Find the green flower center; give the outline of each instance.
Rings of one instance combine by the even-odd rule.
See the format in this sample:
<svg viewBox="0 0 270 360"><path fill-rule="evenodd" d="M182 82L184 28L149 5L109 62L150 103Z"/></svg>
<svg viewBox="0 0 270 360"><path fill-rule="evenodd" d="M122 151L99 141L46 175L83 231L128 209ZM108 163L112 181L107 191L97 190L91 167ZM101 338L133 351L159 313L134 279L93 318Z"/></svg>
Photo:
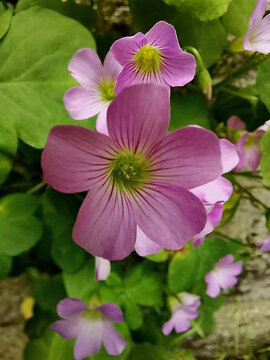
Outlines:
<svg viewBox="0 0 270 360"><path fill-rule="evenodd" d="M158 71L160 67L162 61L160 52L154 47L149 45L145 45L139 50L137 52L135 56L135 62L137 69L143 73L149 73Z"/></svg>
<svg viewBox="0 0 270 360"><path fill-rule="evenodd" d="M108 80L101 82L99 86L99 89L101 96L104 101L109 102L113 100L116 96L114 92L115 82L115 80Z"/></svg>
<svg viewBox="0 0 270 360"><path fill-rule="evenodd" d="M101 313L98 311L92 309L88 309L83 311L82 310L81 316L85 319L89 320L90 321L97 321L102 319L103 317L102 313Z"/></svg>
<svg viewBox="0 0 270 360"><path fill-rule="evenodd" d="M140 186L144 184L148 177L148 171L147 173L148 165L148 161L142 156L138 154L133 154L130 152L119 154L114 161L111 167L111 176L113 179L115 184L121 188L125 188L127 190L131 190L135 188L139 188Z"/></svg>

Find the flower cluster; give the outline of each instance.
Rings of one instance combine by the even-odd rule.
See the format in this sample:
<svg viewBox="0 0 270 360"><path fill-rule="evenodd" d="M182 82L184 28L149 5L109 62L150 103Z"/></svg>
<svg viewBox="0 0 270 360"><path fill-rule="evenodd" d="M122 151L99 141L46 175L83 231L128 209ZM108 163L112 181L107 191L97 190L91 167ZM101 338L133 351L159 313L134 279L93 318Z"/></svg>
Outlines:
<svg viewBox="0 0 270 360"><path fill-rule="evenodd" d="M98 56L92 49L81 49L74 56L69 65L69 71L79 85L68 90L64 98L64 103L72 118L79 120L98 114L95 131L79 126L57 126L51 129L42 157L43 179L55 189L65 193L88 192L79 211L73 231L74 242L96 257L96 280L106 280L110 272L110 260L122 260L134 250L142 256L156 253L163 249L180 250L189 240L198 246L221 220L223 205L232 194L232 184L221 175L230 171L237 165L239 158L234 146L227 139L220 140L211 131L192 125L167 133L170 117L170 86L182 86L191 81L195 74L195 60L193 56L183 51L179 45L175 30L171 25L161 21L145 34L140 33L118 40L113 44L102 65ZM51 329L68 339L77 337L74 352L75 359L80 360L99 351L102 342L109 354L119 355L125 347L125 341L117 332L110 322L123 322L122 312L115 304L109 303L102 305L85 304L81 300L68 298L58 304L58 315L64 319L52 324ZM190 319L196 319L200 302L198 295L180 293L170 303L172 317L163 327L163 334L168 335L174 327L177 333L185 331L190 327ZM240 271L240 263L233 264L230 255L220 261L205 279L208 284L207 295L216 296L220 289L235 284L235 277Z"/></svg>

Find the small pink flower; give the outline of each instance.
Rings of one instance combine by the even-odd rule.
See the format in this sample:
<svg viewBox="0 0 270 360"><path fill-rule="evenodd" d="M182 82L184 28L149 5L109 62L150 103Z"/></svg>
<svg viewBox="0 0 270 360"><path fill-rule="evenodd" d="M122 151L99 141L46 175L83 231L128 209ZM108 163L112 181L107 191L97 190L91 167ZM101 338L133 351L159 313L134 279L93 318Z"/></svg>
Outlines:
<svg viewBox="0 0 270 360"><path fill-rule="evenodd" d="M123 322L123 315L121 309L113 303L107 303L97 307L88 306L81 300L74 298L67 298L59 302L57 309L58 314L63 320L55 321L50 327L50 329L58 333L66 339L71 339L77 337L74 349L74 356L75 360L82 360L100 351L101 345L103 343L109 355L120 355L126 346L126 342L113 326L112 322L120 323Z"/></svg>
<svg viewBox="0 0 270 360"><path fill-rule="evenodd" d="M234 259L233 255L228 255L223 258L219 260L217 264L214 266L213 270L206 274L205 279L207 285L207 289L206 291L207 295L213 298L217 297L220 293L222 289L226 289L230 287L235 286L237 282L237 275L241 274L242 268L242 261L240 261L233 263Z"/></svg>
<svg viewBox="0 0 270 360"><path fill-rule="evenodd" d="M229 180L222 177L218 177L218 178L208 183L201 186L195 188L191 190L193 194L197 196L200 199L204 206L207 214L207 219L206 224L202 232L198 234L191 239L195 247L199 246L203 243L205 236L213 231L214 227L218 225L222 219L223 205L230 197L233 191L233 187ZM223 174L228 172L232 170L238 164L239 160L235 146L225 139L221 139L220 143L222 158Z"/></svg>
<svg viewBox="0 0 270 360"><path fill-rule="evenodd" d="M179 301L175 298L170 298L169 300L172 313L170 320L163 325L162 330L163 334L166 335L170 334L174 327L176 333L186 332L191 326L190 319L194 319L198 317L199 313L197 310L201 303L198 296L184 292L177 295Z"/></svg>
<svg viewBox="0 0 270 360"><path fill-rule="evenodd" d="M267 237L266 239L262 241L257 243L257 246L260 246L260 252L270 251L270 237Z"/></svg>
<svg viewBox="0 0 270 360"><path fill-rule="evenodd" d="M245 35L244 42L244 49L250 51L256 51L267 55L270 51L270 14L263 17L266 10L267 4L267 0L257 0L255 8L250 18L248 31Z"/></svg>
<svg viewBox="0 0 270 360"><path fill-rule="evenodd" d="M173 26L161 20L153 26L145 35L140 32L131 37L126 37L115 41L111 48L111 50L117 61L124 67L118 76L115 89L116 93L120 92L122 88L138 83L147 83L152 82L160 84L166 84L172 86L183 86L194 78L196 64L193 55L182 51L179 45L176 32Z"/></svg>
<svg viewBox="0 0 270 360"><path fill-rule="evenodd" d="M264 134L270 127L270 121L268 121L253 132L244 131L246 128L245 124L237 117L230 117L228 120L227 125L229 129L236 130L240 135L240 139L238 133L238 140L236 143L236 148L240 159L239 162L233 171L239 171L243 170L257 172L260 163L261 157L260 143L261 139Z"/></svg>
<svg viewBox="0 0 270 360"><path fill-rule="evenodd" d="M91 49L85 48L76 52L70 63L68 68L72 76L81 86L73 87L67 91L64 97L64 104L71 117L77 120L86 119L95 115L98 114L96 127L98 131L107 134L107 126L106 122L107 114L107 110L111 102L115 97L114 89L115 85L116 77L123 67L116 61L110 52L106 55L103 66L96 52Z"/></svg>
<svg viewBox="0 0 270 360"><path fill-rule="evenodd" d="M109 136L78 126L56 126L51 130L42 155L42 165L44 180L57 190L67 193L71 193L91 190L87 195L79 211L73 232L74 241L93 255L110 260L120 260L129 255L135 244L136 238L149 239L156 246L172 250L178 250L203 229L206 222L206 213L201 201L188 190L204 184L217 178L222 173L221 152L219 140L212 132L201 128L190 126L166 134L169 122L170 102L168 88L148 83L147 85L137 85L124 89L111 104L108 111L108 128Z"/></svg>
<svg viewBox="0 0 270 360"><path fill-rule="evenodd" d="M100 257L95 257L95 279L99 281L106 280L110 274L111 268L110 261L106 259L104 259Z"/></svg>

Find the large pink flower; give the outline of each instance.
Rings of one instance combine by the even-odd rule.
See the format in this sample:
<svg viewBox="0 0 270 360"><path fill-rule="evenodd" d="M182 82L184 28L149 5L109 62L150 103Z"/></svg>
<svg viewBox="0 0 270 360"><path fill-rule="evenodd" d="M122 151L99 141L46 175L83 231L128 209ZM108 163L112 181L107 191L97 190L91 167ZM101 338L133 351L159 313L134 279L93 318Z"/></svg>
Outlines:
<svg viewBox="0 0 270 360"><path fill-rule="evenodd" d="M45 181L58 191L69 193L91 190L86 197L80 209L75 225L73 235L75 242L95 256L113 260L125 258L133 249L137 235L149 239L158 246L173 250L179 249L205 226L206 218L205 210L200 200L188 190L212 181L222 173L221 152L218 138L211 132L201 128L190 126L175 131L166 135L169 122L170 102L168 88L149 84L132 86L123 90L112 103L108 110L108 126L109 136L104 135L79 126L56 126L51 130L42 155L42 166Z"/></svg>
<svg viewBox="0 0 270 360"><path fill-rule="evenodd" d="M106 55L103 66L96 52L91 49L85 48L76 52L69 65L68 68L72 76L81 86L73 87L67 91L64 97L64 103L72 118L79 120L86 119L95 115L98 114L96 127L98 131L107 134L107 126L106 122L108 106L115 97L114 89L115 85L116 77L123 67L116 61L110 52Z"/></svg>
<svg viewBox="0 0 270 360"><path fill-rule="evenodd" d="M147 83L151 82L173 86L182 86L189 82L194 78L196 65L193 55L183 52L178 42L176 31L173 26L161 20L153 26L145 35L140 32L131 37L126 37L115 41L111 48L111 51L119 63L124 67L118 76L115 89L117 94L123 88L136 83Z"/></svg>
<svg viewBox="0 0 270 360"><path fill-rule="evenodd" d="M113 303L106 303L100 306L95 306L87 305L81 300L74 298L66 298L59 302L57 309L58 314L63 320L55 321L50 327L50 329L58 333L66 339L71 339L77 337L74 349L74 356L75 360L82 360L89 356L99 352L102 344L103 343L107 351L111 355L120 355L126 346L126 342L113 326L112 322L120 323L123 322L123 315L121 309Z"/></svg>
<svg viewBox="0 0 270 360"><path fill-rule="evenodd" d="M266 10L267 4L267 0L257 0L255 8L250 18L248 31L245 35L244 42L244 49L251 51L256 51L267 55L270 51L270 14L263 17Z"/></svg>

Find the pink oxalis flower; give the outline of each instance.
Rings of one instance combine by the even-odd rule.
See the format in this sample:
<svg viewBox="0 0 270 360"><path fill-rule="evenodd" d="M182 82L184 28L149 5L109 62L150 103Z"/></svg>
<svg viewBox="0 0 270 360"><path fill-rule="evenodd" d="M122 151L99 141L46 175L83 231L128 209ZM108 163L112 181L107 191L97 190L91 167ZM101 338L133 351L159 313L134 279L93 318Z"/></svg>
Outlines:
<svg viewBox="0 0 270 360"><path fill-rule="evenodd" d="M143 242L148 239L153 244L172 250L179 250L196 234L202 231L206 222L206 212L200 200L188 190L214 180L222 174L221 152L219 140L212 132L199 127L189 126L166 134L169 122L170 106L169 91L165 87L149 84L147 85L137 85L124 89L111 104L108 110L108 128L109 136L78 126L56 126L51 130L42 155L42 165L44 180L58 191L69 193L91 190L86 197L79 211L74 228L73 237L76 243L95 256L111 260L123 259L130 254L136 242L136 250L143 255L152 253L150 245Z"/></svg>
<svg viewBox="0 0 270 360"><path fill-rule="evenodd" d="M257 0L255 8L250 18L249 23L249 27L247 32L244 38L244 49L250 51L256 51L267 55L270 51L270 14L263 17L266 10L267 4L267 0Z"/></svg>
<svg viewBox="0 0 270 360"><path fill-rule="evenodd" d="M242 131L240 137L236 143L236 148L240 159L237 165L234 170L237 171L245 170L254 172L258 170L261 158L260 141L265 132L270 128L270 121L268 121L253 132L249 132L245 131L246 127L244 123L238 117L234 116L228 119L227 125L229 129Z"/></svg>
<svg viewBox="0 0 270 360"><path fill-rule="evenodd" d="M176 333L185 332L191 327L190 320L198 317L199 313L197 310L201 303L198 296L188 293L184 292L177 295L179 301L174 297L169 297L169 305L171 309L172 313L170 320L163 325L162 330L163 334L166 335L170 334L174 327Z"/></svg>
<svg viewBox="0 0 270 360"><path fill-rule="evenodd" d="M204 206L207 214L207 220L204 228L201 233L197 234L191 240L194 244L195 248L199 246L203 243L205 236L213 231L214 227L220 223L222 217L223 209L223 205L230 197L232 195L233 189L232 185L229 180L221 176L208 183L190 190L191 192L199 198ZM223 174L228 172L232 170L238 164L239 158L235 146L226 139L221 139L220 144L222 159Z"/></svg>
<svg viewBox="0 0 270 360"><path fill-rule="evenodd" d="M66 93L64 97L64 104L71 117L77 120L86 119L95 115L98 114L96 127L99 132L107 133L107 126L106 122L108 106L115 97L114 89L115 85L116 77L123 67L116 61L110 52L106 55L103 66L96 52L91 49L85 48L76 52L69 65L68 68L72 76L81 86L71 87Z"/></svg>
<svg viewBox="0 0 270 360"><path fill-rule="evenodd" d="M257 243L257 246L260 246L260 252L270 251L270 237L267 237L266 239Z"/></svg>
<svg viewBox="0 0 270 360"><path fill-rule="evenodd" d="M183 52L178 42L176 31L173 26L161 20L153 26L145 35L140 32L133 36L129 37L125 37L115 41L111 48L111 50L117 61L124 67L117 77L115 91L117 94L125 87L138 83L147 83L152 82L160 84L166 84L172 86L183 86L194 78L196 64L193 55Z"/></svg>
<svg viewBox="0 0 270 360"><path fill-rule="evenodd" d="M207 285L207 289L206 291L207 295L213 298L217 297L220 293L222 289L226 289L230 287L235 286L237 282L237 275L241 274L242 268L242 261L234 262L234 258L231 254L222 258L218 262L210 272L206 274L205 279Z"/></svg>
<svg viewBox="0 0 270 360"><path fill-rule="evenodd" d="M99 352L102 344L103 343L109 355L120 355L126 346L126 342L113 326L111 322L119 323L123 322L123 315L121 309L113 303L106 303L100 306L88 306L81 300L74 298L67 298L59 302L57 309L58 314L63 320L55 321L50 327L50 329L58 333L66 339L77 338L74 349L74 356L75 360L82 360L87 357Z"/></svg>

